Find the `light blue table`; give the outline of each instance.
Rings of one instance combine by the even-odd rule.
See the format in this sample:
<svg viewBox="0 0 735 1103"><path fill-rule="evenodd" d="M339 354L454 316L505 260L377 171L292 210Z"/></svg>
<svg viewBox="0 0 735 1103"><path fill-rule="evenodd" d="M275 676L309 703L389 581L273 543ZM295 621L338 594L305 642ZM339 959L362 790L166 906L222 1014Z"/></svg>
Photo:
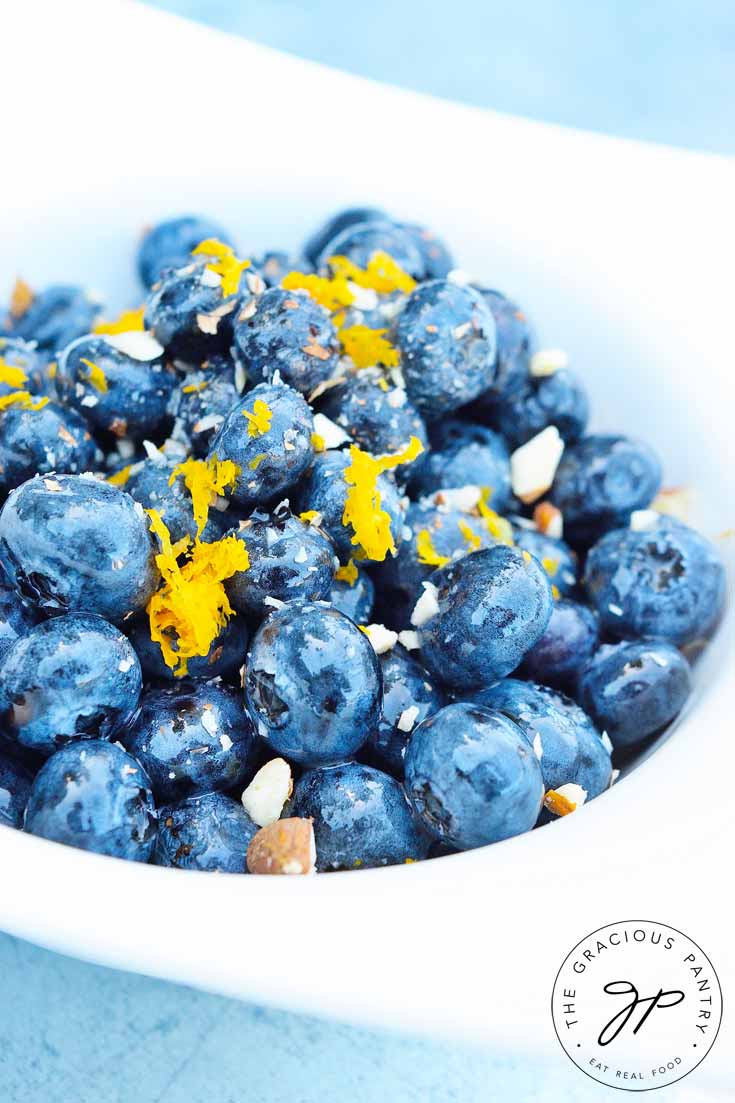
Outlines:
<svg viewBox="0 0 735 1103"><path fill-rule="evenodd" d="M547 1070L525 1069L504 1056L375 1033L261 1009L159 982L82 964L0 935L0 1103L316 1103L443 1103L512 1098L521 1103L583 1100L588 1087L562 1061ZM422 4L379 0L362 7L339 0L159 0L158 6L305 56L368 76L474 104L615 134L735 154L732 108L735 65L735 8L724 0L648 0L610 0L592 5L582 0L521 0L516 5L485 0L423 0Z"/></svg>

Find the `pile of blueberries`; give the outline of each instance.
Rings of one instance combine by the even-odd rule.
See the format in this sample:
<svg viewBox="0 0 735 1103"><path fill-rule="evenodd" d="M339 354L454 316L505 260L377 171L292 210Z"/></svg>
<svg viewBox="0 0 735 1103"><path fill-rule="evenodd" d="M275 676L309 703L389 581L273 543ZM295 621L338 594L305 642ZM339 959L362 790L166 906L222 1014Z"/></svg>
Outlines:
<svg viewBox="0 0 735 1103"><path fill-rule="evenodd" d="M116 326L103 324L101 305L80 286L16 287L0 330L0 824L106 855L201 871L301 873L402 863L494 843L560 818L606 791L622 767L676 718L691 692L691 665L717 626L725 600L725 572L715 547L676 515L677 494L662 492L659 460L646 444L623 435L589 434L586 391L560 350L538 347L524 311L502 294L472 282L436 235L371 208L343 210L320 227L296 257L275 251L241 265L231 235L207 218L185 217L163 222L146 232L136 257L146 305ZM223 581L229 609L182 670L172 668L151 631L150 602L161 587L161 543L148 510L161 518L173 542L241 540L250 563ZM210 499L203 529L195 519L194 493L175 469L193 459L204 469L228 460L237 476ZM370 467L364 486L354 472Z"/></svg>

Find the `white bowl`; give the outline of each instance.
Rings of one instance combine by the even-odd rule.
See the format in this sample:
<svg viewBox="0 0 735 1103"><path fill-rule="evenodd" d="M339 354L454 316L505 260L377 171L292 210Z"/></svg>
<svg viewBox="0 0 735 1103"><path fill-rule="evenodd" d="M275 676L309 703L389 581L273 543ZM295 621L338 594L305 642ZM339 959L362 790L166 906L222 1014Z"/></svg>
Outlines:
<svg viewBox="0 0 735 1103"><path fill-rule="evenodd" d="M119 308L138 301L131 258L140 227L172 212L200 211L221 217L247 249L296 246L325 213L353 202L371 202L434 227L449 240L465 268L516 297L531 314L545 343L564 346L590 386L596 426L643 435L660 451L668 481L697 488L701 527L713 537L735 524L732 322L735 162L594 136L444 103L331 71L131 4L68 2L43 8L44 34L38 35L36 5L17 8L4 30L3 73L16 105L5 113L0 287L7 288L17 272L37 286L52 280L91 280ZM733 610L697 671L696 698L666 744L607 795L550 828L463 855L407 867L306 878L212 877L105 859L4 829L0 830L0 927L37 943L91 960L282 1006L376 1023L478 1036L508 1049L556 1047L548 1006L552 981L564 956L588 931L623 918L653 918L684 930L711 954L726 993L735 971L726 888L732 866L734 749ZM722 1038L708 1061L711 1076L725 1067L727 1015Z"/></svg>

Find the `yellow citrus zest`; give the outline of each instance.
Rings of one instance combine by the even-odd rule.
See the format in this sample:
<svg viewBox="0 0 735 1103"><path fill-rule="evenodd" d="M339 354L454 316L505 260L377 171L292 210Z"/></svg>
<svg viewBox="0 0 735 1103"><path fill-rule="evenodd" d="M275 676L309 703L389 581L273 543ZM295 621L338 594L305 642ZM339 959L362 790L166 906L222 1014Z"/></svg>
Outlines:
<svg viewBox="0 0 735 1103"><path fill-rule="evenodd" d="M217 259L208 263L206 267L222 277L222 295L226 297L237 293L242 272L250 266L250 260L237 258L232 248L216 239L212 238L203 240L193 251L193 255L207 255Z"/></svg>
<svg viewBox="0 0 735 1103"><path fill-rule="evenodd" d="M478 511L485 521L489 533L500 543L512 546L514 542L513 538L512 527L508 521L489 507L488 502L492 492L490 488L484 486L481 490L481 498L477 505Z"/></svg>
<svg viewBox="0 0 735 1103"><path fill-rule="evenodd" d="M199 393L205 389L209 384L209 380L204 380L198 383L191 383L183 386L182 393L187 394Z"/></svg>
<svg viewBox="0 0 735 1103"><path fill-rule="evenodd" d="M219 461L215 454L211 460L200 460L189 458L175 467L168 481L171 487L178 477L183 477L185 485L191 495L194 520L197 526L197 537L201 535L207 523L209 510L216 497L234 486L241 469L238 465L229 460Z"/></svg>
<svg viewBox="0 0 735 1103"><path fill-rule="evenodd" d="M319 511L313 510L309 510L299 513L299 519L303 522L310 523L320 517Z"/></svg>
<svg viewBox="0 0 735 1103"><path fill-rule="evenodd" d="M311 432L311 442L315 452L319 453L326 451L326 443L323 436L315 432Z"/></svg>
<svg viewBox="0 0 735 1103"><path fill-rule="evenodd" d="M121 487L126 485L130 477L133 465L127 465L106 479L106 482L112 485Z"/></svg>
<svg viewBox="0 0 735 1103"><path fill-rule="evenodd" d="M166 526L157 511L149 509L150 529L158 537L161 549L155 560L162 579L162 585L149 601L147 608L152 642L159 643L164 661L178 678L188 672L188 661L195 656L207 656L212 644L233 614L223 583L236 573L249 569L249 557L244 543L233 534L213 543L193 541L187 536L173 545Z"/></svg>
<svg viewBox="0 0 735 1103"><path fill-rule="evenodd" d="M327 262L335 277L341 277L363 288L369 288L380 294L389 294L395 291L410 292L416 287L416 281L386 252L377 249L371 256L366 269L362 269L344 256L339 255L331 256Z"/></svg>
<svg viewBox="0 0 735 1103"><path fill-rule="evenodd" d="M111 335L144 330L144 321L145 305L136 309L122 311L118 318L110 322L98 322L92 330L96 334Z"/></svg>
<svg viewBox="0 0 735 1103"><path fill-rule="evenodd" d="M364 557L377 561L383 561L388 552L394 553L396 549L390 526L390 515L382 508L380 491L376 488L379 474L405 463L411 462L424 450L421 441L413 435L404 450L394 455L374 457L352 444L349 449L350 465L345 469L343 477L349 488L345 503L342 519L343 526L351 526L354 533L351 543L360 549Z"/></svg>
<svg viewBox="0 0 735 1103"><path fill-rule="evenodd" d="M285 276L281 283L282 287L287 290L305 290L317 302L324 307L331 313L342 307L351 305L354 300L354 296L348 285L348 281L343 277L328 278L312 274L307 274L296 271L292 271Z"/></svg>
<svg viewBox="0 0 735 1103"><path fill-rule="evenodd" d="M258 453L253 459L248 462L248 468L253 471L257 470L260 465L267 457L269 453Z"/></svg>
<svg viewBox="0 0 735 1103"><path fill-rule="evenodd" d="M24 383L28 382L28 377L25 371L21 368L7 363L4 358L0 357L0 384L4 384L12 388L22 388Z"/></svg>
<svg viewBox="0 0 735 1103"><path fill-rule="evenodd" d="M555 790L548 790L545 795L543 801L545 807L554 814L560 816L566 815L576 810L577 806L575 802L571 801L563 794Z"/></svg>
<svg viewBox="0 0 735 1103"><path fill-rule="evenodd" d="M248 433L249 437L258 437L264 435L270 430L273 413L270 407L260 399L256 399L254 403L252 412L245 409L242 413L249 423L248 428Z"/></svg>
<svg viewBox="0 0 735 1103"><path fill-rule="evenodd" d="M467 522L460 519L457 523L460 531L469 546L470 551L477 551L481 546L481 539L479 535L474 532Z"/></svg>
<svg viewBox="0 0 735 1103"><path fill-rule="evenodd" d="M19 277L16 280L11 293L10 306L10 314L12 318L17 320L25 315L32 304L35 297L33 290L24 280Z"/></svg>
<svg viewBox="0 0 735 1103"><path fill-rule="evenodd" d="M335 572L335 579L347 583L353 587L358 578L358 570L352 558L351 557L346 565L341 565Z"/></svg>
<svg viewBox="0 0 735 1103"><path fill-rule="evenodd" d="M104 371L95 363L85 358L81 358L81 363L85 365L88 369L86 378L90 383L98 392L103 393L108 392L108 383Z"/></svg>
<svg viewBox="0 0 735 1103"><path fill-rule="evenodd" d="M554 577L556 575L559 568L559 562L557 559L549 557L544 557L541 561L543 568L550 577Z"/></svg>
<svg viewBox="0 0 735 1103"><path fill-rule="evenodd" d="M0 397L0 412L12 406L17 406L34 411L40 410L46 406L49 401L48 397L44 397L38 398L35 402L33 397L28 391L14 391L9 394Z"/></svg>
<svg viewBox="0 0 735 1103"><path fill-rule="evenodd" d="M450 557L444 556L438 553L434 547L428 529L421 529L417 535L417 547L418 559L422 564L430 566L442 567L450 562Z"/></svg>
<svg viewBox="0 0 735 1103"><path fill-rule="evenodd" d="M387 329L374 329L365 325L355 325L339 329L338 334L343 351L352 361L358 369L379 365L387 367L396 367L399 363L399 355L398 351L385 336Z"/></svg>

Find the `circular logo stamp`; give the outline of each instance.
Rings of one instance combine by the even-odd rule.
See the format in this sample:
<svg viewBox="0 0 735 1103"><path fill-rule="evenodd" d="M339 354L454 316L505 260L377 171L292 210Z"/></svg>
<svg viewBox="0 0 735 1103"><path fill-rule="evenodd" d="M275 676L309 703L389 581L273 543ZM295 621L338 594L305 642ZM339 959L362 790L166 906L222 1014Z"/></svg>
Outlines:
<svg viewBox="0 0 735 1103"><path fill-rule="evenodd" d="M638 920L614 923L594 931L572 949L557 974L552 995L552 1015L557 1036L566 1053L581 1071L604 1085L630 1091L645 1091L668 1086L687 1075L704 1059L716 1039L722 1015L722 993L712 962L697 944L681 932L662 923Z"/></svg>

